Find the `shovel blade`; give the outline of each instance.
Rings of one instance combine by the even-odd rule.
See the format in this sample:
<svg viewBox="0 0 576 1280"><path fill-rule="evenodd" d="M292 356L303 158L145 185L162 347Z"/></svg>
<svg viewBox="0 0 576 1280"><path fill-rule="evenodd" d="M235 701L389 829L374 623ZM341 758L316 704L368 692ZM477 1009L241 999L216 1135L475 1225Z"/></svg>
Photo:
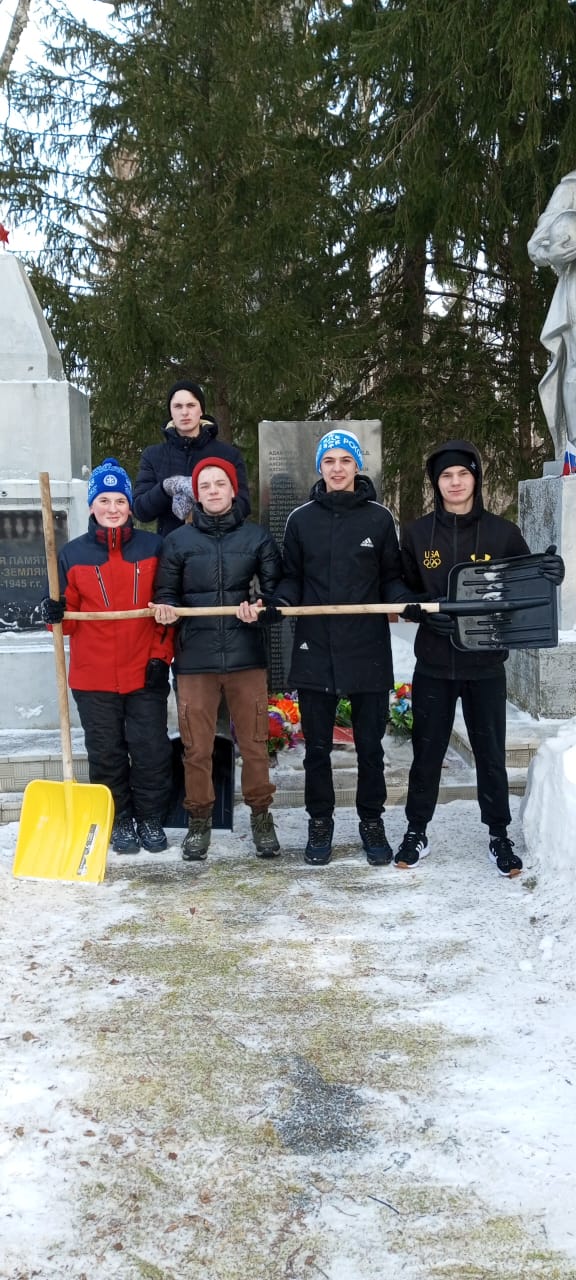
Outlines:
<svg viewBox="0 0 576 1280"><path fill-rule="evenodd" d="M104 878L114 812L112 795L107 787L97 784L36 780L29 783L24 794L17 842L13 865L13 875L17 877L91 883L100 883Z"/></svg>
<svg viewBox="0 0 576 1280"><path fill-rule="evenodd" d="M456 617L456 636L453 642L456 648L470 650L483 650L556 647L558 643L557 587L539 572L543 554L536 554L454 566L449 575L448 601L467 602L469 608L472 602L478 602L482 611L476 616ZM499 601L505 607L498 612ZM485 611L489 606L491 610L489 616Z"/></svg>

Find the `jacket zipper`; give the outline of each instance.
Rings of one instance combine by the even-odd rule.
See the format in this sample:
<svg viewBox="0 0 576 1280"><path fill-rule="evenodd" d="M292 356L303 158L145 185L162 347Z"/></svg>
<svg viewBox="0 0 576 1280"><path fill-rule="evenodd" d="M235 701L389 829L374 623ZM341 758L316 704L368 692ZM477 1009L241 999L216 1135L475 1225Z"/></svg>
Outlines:
<svg viewBox="0 0 576 1280"><path fill-rule="evenodd" d="M97 578L104 601L106 607L110 607L110 602L106 590L104 582L100 568L96 566L96 574Z"/></svg>
<svg viewBox="0 0 576 1280"><path fill-rule="evenodd" d="M454 680L456 677L456 652L450 638L448 638L448 642L450 650L450 662L452 677ZM457 555L457 546L458 542L457 535L457 529L456 516L454 516L453 529L453 565L458 564Z"/></svg>
<svg viewBox="0 0 576 1280"><path fill-rule="evenodd" d="M140 563L136 562L134 568L134 578L133 601L134 605L137 605L138 601L139 572L139 564Z"/></svg>
<svg viewBox="0 0 576 1280"><path fill-rule="evenodd" d="M222 537L220 532L217 533L218 559L218 592L219 600L223 601L222 557ZM219 617L219 628L222 638L221 650L222 660L222 666L223 672L227 670L225 646L226 635L224 625L225 618Z"/></svg>

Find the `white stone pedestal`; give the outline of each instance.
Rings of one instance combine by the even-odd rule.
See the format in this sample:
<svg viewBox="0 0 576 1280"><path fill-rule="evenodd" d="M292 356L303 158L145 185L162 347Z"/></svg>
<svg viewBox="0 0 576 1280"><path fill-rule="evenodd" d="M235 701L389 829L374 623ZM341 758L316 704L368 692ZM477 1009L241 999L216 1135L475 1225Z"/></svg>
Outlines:
<svg viewBox="0 0 576 1280"><path fill-rule="evenodd" d="M89 398L67 382L60 355L22 264L10 253L0 255L0 728L57 728L58 714L52 641L43 628L36 629L35 607L47 588L40 515L39 471L49 473L57 539L71 539L85 532L88 518L86 478L91 468ZM78 724L74 702L70 700L72 723Z"/></svg>
<svg viewBox="0 0 576 1280"><path fill-rule="evenodd" d="M507 664L508 695L511 701L537 718L569 718L576 715L576 475L564 476L546 475L539 479L523 481L519 486L519 526L532 552L543 552L549 544L555 543L566 564L566 578L558 594L560 643L557 649L519 650L512 652Z"/></svg>

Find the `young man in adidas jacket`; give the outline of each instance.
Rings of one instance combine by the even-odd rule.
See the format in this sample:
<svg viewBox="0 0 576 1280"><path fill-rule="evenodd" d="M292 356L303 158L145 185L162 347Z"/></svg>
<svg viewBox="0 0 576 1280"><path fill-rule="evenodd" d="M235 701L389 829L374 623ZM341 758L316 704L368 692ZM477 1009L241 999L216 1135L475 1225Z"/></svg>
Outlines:
<svg viewBox="0 0 576 1280"><path fill-rule="evenodd" d="M325 865L331 859L335 797L330 759L337 703L342 696L350 698L358 768L356 801L361 839L370 865L385 865L393 860L382 818L386 797L383 746L393 675L389 622L385 614L299 617L296 624L289 684L297 689L305 747L305 804L310 819L305 861ZM287 521L284 540L284 576L273 598L294 605L341 603L376 603L411 598L403 591L398 542L392 516L378 501L370 478L360 474L363 463L361 445L353 432L331 431L319 441L315 466L321 477L311 490L310 501L293 511Z"/></svg>
<svg viewBox="0 0 576 1280"><path fill-rule="evenodd" d="M489 852L501 875L512 878L521 872L522 864L507 833L510 817L505 752L506 708L505 650L461 651L451 643L455 620L448 613L418 615L417 606L409 615L420 622L415 644L416 663L412 689L413 731L413 755L406 806L407 830L394 861L399 868L413 868L430 850L425 828L433 815L437 801L443 760L450 740L457 699L461 697L463 713L475 759L478 797L482 822L489 827ZM477 562L529 554L529 548L515 523L485 511L482 496L482 464L476 446L464 440L449 440L430 455L425 468L434 491L434 511L406 526L401 536L403 576L417 598L446 599L449 573L453 566L469 560ZM549 548L540 571L558 585L564 577L563 561Z"/></svg>

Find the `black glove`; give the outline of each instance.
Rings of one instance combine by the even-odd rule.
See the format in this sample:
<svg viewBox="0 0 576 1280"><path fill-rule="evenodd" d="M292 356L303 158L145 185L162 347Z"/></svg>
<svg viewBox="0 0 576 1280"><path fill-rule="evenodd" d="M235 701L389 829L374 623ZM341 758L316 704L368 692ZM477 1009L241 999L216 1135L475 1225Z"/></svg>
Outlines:
<svg viewBox="0 0 576 1280"><path fill-rule="evenodd" d="M273 625L282 621L283 616L279 609L274 604L267 604L258 612L258 625L264 627L268 627Z"/></svg>
<svg viewBox="0 0 576 1280"><path fill-rule="evenodd" d="M169 686L169 665L161 659L157 658L152 658L147 662L145 677L145 689L162 692L168 691Z"/></svg>
<svg viewBox="0 0 576 1280"><path fill-rule="evenodd" d="M551 544L545 551L542 559L538 568L539 574L544 577L555 585L560 586L564 579L565 573L565 566L562 557L556 553L556 544Z"/></svg>
<svg viewBox="0 0 576 1280"><path fill-rule="evenodd" d="M58 624L62 622L64 613L66 609L66 602L63 596L58 601L48 596L42 599L39 606L40 615L43 621L48 624Z"/></svg>
<svg viewBox="0 0 576 1280"><path fill-rule="evenodd" d="M424 613L424 625L428 628L435 634L449 638L455 634L455 616L444 612L436 613Z"/></svg>
<svg viewBox="0 0 576 1280"><path fill-rule="evenodd" d="M418 603L413 603L405 606L403 610L399 614L399 618L415 623L420 623L428 616Z"/></svg>

